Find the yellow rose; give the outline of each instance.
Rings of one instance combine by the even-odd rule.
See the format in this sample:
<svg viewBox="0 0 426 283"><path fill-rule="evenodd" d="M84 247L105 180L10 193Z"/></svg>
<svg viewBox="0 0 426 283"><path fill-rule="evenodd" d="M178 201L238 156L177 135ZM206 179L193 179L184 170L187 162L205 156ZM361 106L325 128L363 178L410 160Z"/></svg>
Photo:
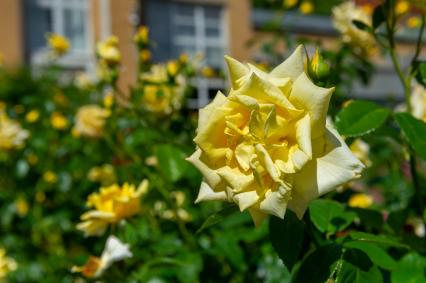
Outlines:
<svg viewBox="0 0 426 283"><path fill-rule="evenodd" d="M5 279L9 273L16 270L17 268L17 264L15 260L9 257L7 257L6 252L7 251L3 248L0 248L0 280L2 283L4 278Z"/></svg>
<svg viewBox="0 0 426 283"><path fill-rule="evenodd" d="M17 214L21 217L22 217L26 216L29 210L29 206L28 203L24 197L20 197L15 200L15 206Z"/></svg>
<svg viewBox="0 0 426 283"><path fill-rule="evenodd" d="M89 89L93 86L93 82L88 74L84 72L80 72L76 74L74 81L76 86L79 88L84 90Z"/></svg>
<svg viewBox="0 0 426 283"><path fill-rule="evenodd" d="M58 34L49 34L47 38L48 44L50 48L56 55L60 56L66 54L70 48L70 44L67 38Z"/></svg>
<svg viewBox="0 0 426 283"><path fill-rule="evenodd" d="M115 171L113 166L109 164L105 164L101 166L97 166L90 169L88 175L88 179L93 182L101 182L104 186L106 185L110 185L116 182L116 176Z"/></svg>
<svg viewBox="0 0 426 283"><path fill-rule="evenodd" d="M353 46L358 53L364 54L368 54L374 51L375 47L375 40L373 36L369 33L365 31L359 29L353 24L353 20L359 21L371 26L372 21L371 17L361 8L356 6L353 2L345 2L337 6L333 7L332 12L333 20L333 24L337 30L339 30L342 36L343 41Z"/></svg>
<svg viewBox="0 0 426 283"><path fill-rule="evenodd" d="M28 112L25 117L26 121L30 123L34 123L35 122L39 119L40 115L39 111L36 110L32 110Z"/></svg>
<svg viewBox="0 0 426 283"><path fill-rule="evenodd" d="M350 146L350 148L352 152L365 166L369 167L372 163L369 157L369 153L370 149L369 145L364 141L360 139L355 139Z"/></svg>
<svg viewBox="0 0 426 283"><path fill-rule="evenodd" d="M416 16L412 16L408 18L406 22L407 26L412 29L417 28L421 25L421 21L420 17Z"/></svg>
<svg viewBox="0 0 426 283"><path fill-rule="evenodd" d="M114 36L111 36L104 41L97 44L97 53L99 57L103 60L109 65L117 65L121 60L121 54L118 48L118 38Z"/></svg>
<svg viewBox="0 0 426 283"><path fill-rule="evenodd" d="M47 171L43 174L43 180L48 183L56 183L58 179L57 174L52 171L49 170Z"/></svg>
<svg viewBox="0 0 426 283"><path fill-rule="evenodd" d="M172 112L181 108L186 86L186 81L184 77L180 75L176 76L174 84L169 83L168 73L174 70L174 67L159 64L152 66L150 72L144 73L141 75L141 79L144 83L142 101L144 109L157 114L171 114Z"/></svg>
<svg viewBox="0 0 426 283"><path fill-rule="evenodd" d="M422 85L418 84L416 84L413 89L412 93L410 97L410 101L412 108L413 115L417 118L426 122L426 90Z"/></svg>
<svg viewBox="0 0 426 283"><path fill-rule="evenodd" d="M87 105L81 107L78 111L75 118L75 124L74 131L80 135L91 137L98 137L102 136L105 123L110 114L110 111L101 107L97 105Z"/></svg>
<svg viewBox="0 0 426 283"><path fill-rule="evenodd" d="M298 0L283 0L283 6L287 8L291 8L295 6L298 2Z"/></svg>
<svg viewBox="0 0 426 283"><path fill-rule="evenodd" d="M219 92L211 104L200 110L197 134L194 140L198 147L194 154L187 159L205 175L196 202L211 200L225 200L236 203L242 211L248 209L255 223L259 224L269 214L283 218L287 208L291 208L301 219L310 201L359 176L363 168L362 164L353 154L333 127L325 122L330 98L334 89L321 88L313 84L304 71L303 49L300 45L287 60L268 73L264 72L252 65L246 65L226 56L232 87L228 97Z"/></svg>
<svg viewBox="0 0 426 283"><path fill-rule="evenodd" d="M0 110L0 150L9 150L13 148L20 148L24 146L25 141L29 136L29 132L23 129L18 122L13 120L9 118L5 112Z"/></svg>
<svg viewBox="0 0 426 283"><path fill-rule="evenodd" d="M59 130L63 130L67 128L69 124L68 120L62 113L58 112L53 112L50 118L50 122L53 128Z"/></svg>
<svg viewBox="0 0 426 283"><path fill-rule="evenodd" d="M351 207L366 208L370 207L373 203L373 198L370 196L362 193L358 193L351 196L348 202L348 205Z"/></svg>
<svg viewBox="0 0 426 283"><path fill-rule="evenodd" d="M303 14L310 14L314 11L314 7L312 2L308 1L303 1L305 2L302 2L299 8L300 12Z"/></svg>
<svg viewBox="0 0 426 283"><path fill-rule="evenodd" d="M144 49L139 52L139 60L143 63L149 62L150 61L152 56L150 51L148 49Z"/></svg>
<svg viewBox="0 0 426 283"><path fill-rule="evenodd" d="M144 180L136 190L136 186L126 183L121 186L115 184L108 187L102 187L99 193L93 193L88 197L87 206L94 209L83 214L81 217L82 222L77 225L77 229L78 229L84 232L86 236L98 236L103 234L107 228L109 224L117 223L123 219L128 218L136 214L140 211L140 197L146 193L148 189L148 181Z"/></svg>
<svg viewBox="0 0 426 283"><path fill-rule="evenodd" d="M146 26L141 26L138 30L136 34L134 36L134 41L138 44L147 44L149 40L149 28Z"/></svg>

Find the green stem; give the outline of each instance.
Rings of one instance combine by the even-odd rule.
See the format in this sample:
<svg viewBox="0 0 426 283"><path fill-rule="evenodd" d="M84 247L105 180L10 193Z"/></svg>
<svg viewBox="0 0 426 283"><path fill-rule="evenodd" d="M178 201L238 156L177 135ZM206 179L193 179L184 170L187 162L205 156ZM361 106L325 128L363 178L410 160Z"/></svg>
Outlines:
<svg viewBox="0 0 426 283"><path fill-rule="evenodd" d="M411 113L412 111L412 106L410 101L411 91L411 78L412 80L411 67L408 74L406 76L404 73L397 58L396 50L395 37L395 16L392 8L390 12L390 16L386 24L387 33L389 44L389 49L394 68L402 85L403 85L405 102L408 112ZM424 210L424 205L423 196L420 187L417 173L416 168L416 158L414 153L410 148L410 155L409 159L410 165L410 172L412 177L415 194L418 203L420 216ZM425 23L425 16L423 16L418 38L416 46L416 50L412 62L416 61L419 55L421 50L421 46Z"/></svg>

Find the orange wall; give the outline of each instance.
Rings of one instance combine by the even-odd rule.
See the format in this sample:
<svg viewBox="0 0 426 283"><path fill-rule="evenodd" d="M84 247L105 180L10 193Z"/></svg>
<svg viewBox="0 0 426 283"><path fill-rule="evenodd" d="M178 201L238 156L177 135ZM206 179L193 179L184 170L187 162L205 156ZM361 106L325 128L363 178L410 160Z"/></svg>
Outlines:
<svg viewBox="0 0 426 283"><path fill-rule="evenodd" d="M127 94L129 85L133 85L136 80L137 62L136 48L132 40L135 30L134 23L131 22L131 16L137 8L137 0L110 0L111 22L111 33L120 39L119 48L122 54L122 66L121 68L119 86Z"/></svg>
<svg viewBox="0 0 426 283"><path fill-rule="evenodd" d="M234 57L239 60L246 61L250 59L251 50L247 46L247 42L252 38L253 34L251 22L251 5L250 0L228 0L227 6L227 10L228 16L227 15L228 37L228 44L230 55Z"/></svg>
<svg viewBox="0 0 426 283"><path fill-rule="evenodd" d="M10 67L19 65L23 63L23 52L24 54L23 37L24 33L22 23L22 19L21 0L0 0L0 47L0 53L2 53L4 58L4 65Z"/></svg>

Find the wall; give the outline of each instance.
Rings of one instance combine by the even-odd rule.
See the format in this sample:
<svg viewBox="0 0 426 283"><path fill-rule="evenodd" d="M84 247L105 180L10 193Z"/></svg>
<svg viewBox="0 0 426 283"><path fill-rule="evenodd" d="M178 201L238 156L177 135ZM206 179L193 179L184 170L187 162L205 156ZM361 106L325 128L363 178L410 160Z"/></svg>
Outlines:
<svg viewBox="0 0 426 283"><path fill-rule="evenodd" d="M0 0L0 47L0 53L2 53L4 58L4 65L7 67L17 66L23 63L23 41L22 10L22 5L21 0Z"/></svg>

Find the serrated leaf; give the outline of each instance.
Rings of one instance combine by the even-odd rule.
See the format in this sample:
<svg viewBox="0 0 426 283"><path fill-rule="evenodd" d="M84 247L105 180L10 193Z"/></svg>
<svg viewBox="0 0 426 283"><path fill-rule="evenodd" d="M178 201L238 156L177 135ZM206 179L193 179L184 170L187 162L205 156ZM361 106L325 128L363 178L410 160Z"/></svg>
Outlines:
<svg viewBox="0 0 426 283"><path fill-rule="evenodd" d="M299 220L295 214L291 211L287 210L284 220L274 216L270 218L269 225L269 236L273 247L288 269L290 271L291 271L299 256L301 251L304 237L304 226L303 222Z"/></svg>
<svg viewBox="0 0 426 283"><path fill-rule="evenodd" d="M420 157L426 160L426 123L414 117L408 113L395 113L395 118L402 131L408 142Z"/></svg>
<svg viewBox="0 0 426 283"><path fill-rule="evenodd" d="M384 282L380 271L376 265L370 260L367 254L360 250L354 249L348 249L344 254L341 268L336 278L336 282L343 283L354 283L377 282Z"/></svg>
<svg viewBox="0 0 426 283"><path fill-rule="evenodd" d="M368 233L362 232L352 231L349 235L352 240L356 241L369 243L381 245L386 246L390 246L400 248L410 249L409 248L406 244L402 243L396 238L390 236L382 235L376 235Z"/></svg>
<svg viewBox="0 0 426 283"><path fill-rule="evenodd" d="M367 101L355 101L350 103L347 107L340 111L336 117L336 121L335 125L340 134L349 137L356 137L364 135L369 133L375 130L381 126L386 120L390 113L388 109L381 107L375 103Z"/></svg>
<svg viewBox="0 0 426 283"><path fill-rule="evenodd" d="M422 283L426 282L426 258L416 253L409 253L404 256L398 263L397 268L391 273L392 283L408 283L406 282L415 283Z"/></svg>
<svg viewBox="0 0 426 283"><path fill-rule="evenodd" d="M238 207L234 205L226 207L210 216L206 219L202 225L196 232L196 234L197 234L209 227L214 225L222 221L222 220L230 215L239 211Z"/></svg>
<svg viewBox="0 0 426 283"><path fill-rule="evenodd" d="M314 224L317 229L323 233L331 233L333 234L339 231L343 230L347 227L352 223L356 216L354 212L345 211L345 208L339 203L334 201L322 199L319 199L312 202L309 207L310 214L312 223Z"/></svg>
<svg viewBox="0 0 426 283"><path fill-rule="evenodd" d="M366 253L373 263L385 269L391 270L395 268L396 266L396 261L390 256L388 254L384 249L376 245L370 243L362 242L345 242L343 247L358 249Z"/></svg>
<svg viewBox="0 0 426 283"><path fill-rule="evenodd" d="M320 247L310 254L302 263L300 267L297 271L294 277L293 283L323 283L327 281L333 273L334 267L339 259L342 251L340 246L332 244Z"/></svg>
<svg viewBox="0 0 426 283"><path fill-rule="evenodd" d="M184 152L172 145L168 144L164 144L157 147L156 151L156 155L158 160L160 170L162 171L165 177L170 181L175 182L182 178L187 170L189 165L185 159L186 156Z"/></svg>

